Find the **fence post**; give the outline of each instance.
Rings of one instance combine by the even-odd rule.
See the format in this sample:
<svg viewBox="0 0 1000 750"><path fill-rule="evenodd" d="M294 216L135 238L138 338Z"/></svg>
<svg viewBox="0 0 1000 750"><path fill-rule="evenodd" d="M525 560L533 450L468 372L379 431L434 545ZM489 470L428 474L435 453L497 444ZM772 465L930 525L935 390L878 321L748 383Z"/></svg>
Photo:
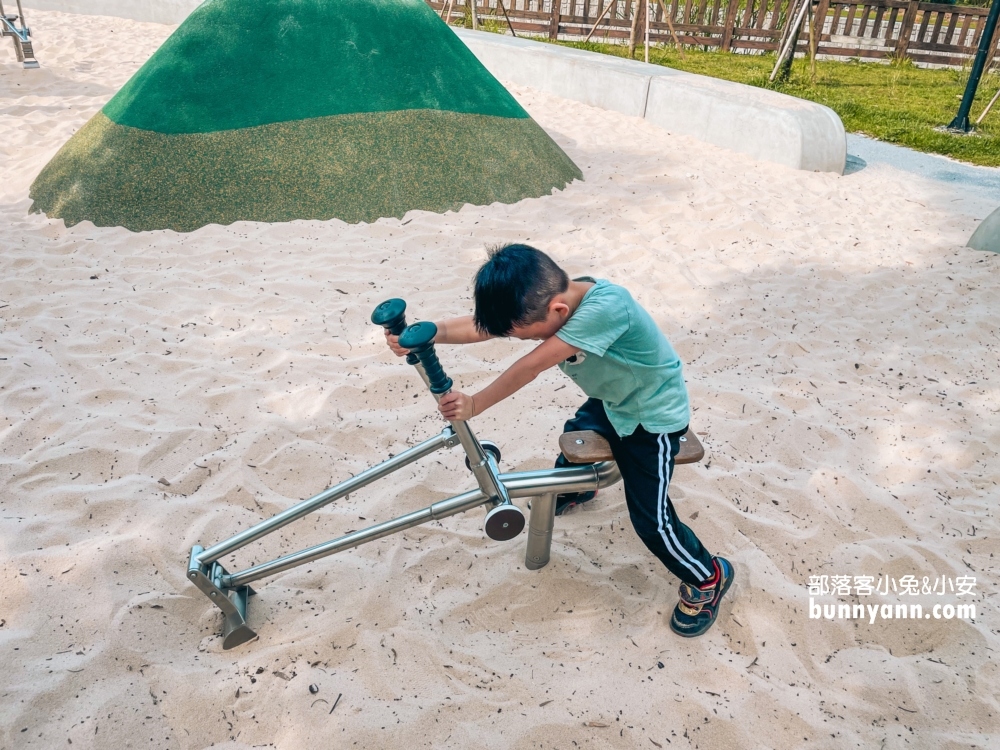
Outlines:
<svg viewBox="0 0 1000 750"><path fill-rule="evenodd" d="M729 0L725 18L723 34L720 47L722 51L730 51L734 34L734 29L737 15L739 8L740 0Z"/></svg>
<svg viewBox="0 0 1000 750"><path fill-rule="evenodd" d="M830 0L820 0L816 10L816 16L815 21L817 25L816 27L817 35L822 34L826 19L828 15L830 4ZM817 36L817 41L819 40L819 36Z"/></svg>
<svg viewBox="0 0 1000 750"><path fill-rule="evenodd" d="M820 0L815 12L813 21L814 25L815 41L814 43L815 47L814 53L820 54L820 46L822 42L823 31L828 13L830 4L830 0Z"/></svg>
<svg viewBox="0 0 1000 750"><path fill-rule="evenodd" d="M986 70L988 71L991 64L993 63L997 53L998 47L1000 44L1000 34L994 33L993 39L986 59Z"/></svg>
<svg viewBox="0 0 1000 750"><path fill-rule="evenodd" d="M634 59L637 41L642 32L641 27L646 4L646 0L635 0L635 4L631 21L629 43L629 58Z"/></svg>
<svg viewBox="0 0 1000 750"><path fill-rule="evenodd" d="M904 17L894 53L897 58L902 58L906 56L910 42L910 38L918 9L919 0L909 0L908 6Z"/></svg>
<svg viewBox="0 0 1000 750"><path fill-rule="evenodd" d="M551 15L549 31L549 40L556 40L558 36L560 18L561 0L551 0Z"/></svg>

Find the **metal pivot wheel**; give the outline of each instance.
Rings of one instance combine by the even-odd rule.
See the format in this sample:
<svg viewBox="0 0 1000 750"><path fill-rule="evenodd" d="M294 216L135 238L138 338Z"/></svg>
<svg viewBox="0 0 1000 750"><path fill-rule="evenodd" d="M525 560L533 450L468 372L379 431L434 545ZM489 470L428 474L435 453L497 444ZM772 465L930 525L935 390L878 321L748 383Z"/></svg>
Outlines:
<svg viewBox="0 0 1000 750"><path fill-rule="evenodd" d="M483 440L480 443L483 449L491 454L499 466L501 459L501 452L499 447L491 441ZM465 458L465 463L468 470L472 471L471 463L467 455Z"/></svg>
<svg viewBox="0 0 1000 750"><path fill-rule="evenodd" d="M524 515L518 507L512 504L502 504L492 509L487 513L484 524L484 530L488 537L496 541L507 541L519 535L526 525Z"/></svg>

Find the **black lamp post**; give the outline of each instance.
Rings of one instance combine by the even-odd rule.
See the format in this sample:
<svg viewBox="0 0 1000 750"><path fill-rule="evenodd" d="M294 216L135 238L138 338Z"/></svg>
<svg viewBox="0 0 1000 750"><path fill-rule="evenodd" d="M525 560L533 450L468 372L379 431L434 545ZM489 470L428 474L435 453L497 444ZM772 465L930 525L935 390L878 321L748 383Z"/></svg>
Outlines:
<svg viewBox="0 0 1000 750"><path fill-rule="evenodd" d="M969 114L983 71L986 66L988 56L1000 12L1000 0L993 0L983 33L981 34L978 48L960 107L956 116L947 128L951 130L966 133L970 130Z"/></svg>

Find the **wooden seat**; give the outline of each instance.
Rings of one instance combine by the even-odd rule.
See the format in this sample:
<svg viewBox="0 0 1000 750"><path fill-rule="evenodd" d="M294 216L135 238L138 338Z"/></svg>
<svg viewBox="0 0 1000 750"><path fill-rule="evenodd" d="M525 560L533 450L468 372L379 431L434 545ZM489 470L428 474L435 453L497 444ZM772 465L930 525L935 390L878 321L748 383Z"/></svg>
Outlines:
<svg viewBox="0 0 1000 750"><path fill-rule="evenodd" d="M577 431L564 433L559 437L559 446L562 453L569 462L575 464L586 464L614 460L608 441L595 431ZM705 454L705 450L694 432L688 430L680 439L680 450L675 459L675 465L695 463L701 461Z"/></svg>

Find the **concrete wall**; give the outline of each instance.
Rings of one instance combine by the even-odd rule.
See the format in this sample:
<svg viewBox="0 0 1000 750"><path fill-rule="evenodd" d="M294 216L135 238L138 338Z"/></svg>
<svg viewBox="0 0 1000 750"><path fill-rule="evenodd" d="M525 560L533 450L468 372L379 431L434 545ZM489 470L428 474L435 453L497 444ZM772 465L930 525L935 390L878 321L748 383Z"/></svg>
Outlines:
<svg viewBox="0 0 1000 750"><path fill-rule="evenodd" d="M686 135L766 161L774 162L798 169L843 173L846 157L846 136L841 120L830 108L775 92L657 66L523 39L459 29L455 31L491 72L502 81L528 86L598 107L646 119L674 134Z"/></svg>
<svg viewBox="0 0 1000 750"><path fill-rule="evenodd" d="M501 81L528 86L591 105L646 119L673 134L685 135L762 160L804 170L843 173L846 157L846 135L839 117L827 107L762 89L641 63L524 39L459 29L455 32L485 66ZM25 0L26 7L132 18L136 20L175 24L181 22L202 0Z"/></svg>

